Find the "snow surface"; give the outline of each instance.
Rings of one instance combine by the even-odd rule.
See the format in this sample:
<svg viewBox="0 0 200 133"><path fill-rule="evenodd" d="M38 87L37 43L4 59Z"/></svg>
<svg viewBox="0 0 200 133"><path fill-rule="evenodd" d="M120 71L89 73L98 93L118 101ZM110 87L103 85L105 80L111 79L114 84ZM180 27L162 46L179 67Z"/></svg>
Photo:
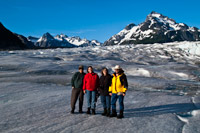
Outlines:
<svg viewBox="0 0 200 133"><path fill-rule="evenodd" d="M142 133L146 132L151 133L178 133L182 132L187 133L200 133L200 89L200 55L189 49L196 49L200 47L200 42L177 42L177 43L134 45L112 46L100 47L102 46L92 47L38 50L16 51L0 51L0 59L1 57L0 67L0 132L8 133L25 132L40 132L51 133L59 132L63 133L68 132L106 132L110 133L133 132ZM70 82L72 74L77 70L78 65L82 65L87 66L92 65L100 76L101 67L107 67L111 73L116 64L121 65L127 76L129 84L129 89L124 100L125 104L125 118L121 120L114 118L108 118L100 115L103 109L99 98L97 104L97 115L76 114L70 115L70 99L71 91ZM84 107L84 111L86 111L86 98L85 96Z"/></svg>
<svg viewBox="0 0 200 133"><path fill-rule="evenodd" d="M200 46L199 48L200 43L198 42L196 43L191 43L193 44L189 43L190 44L185 43L178 46L179 47L184 50L191 54L196 55L200 55Z"/></svg>

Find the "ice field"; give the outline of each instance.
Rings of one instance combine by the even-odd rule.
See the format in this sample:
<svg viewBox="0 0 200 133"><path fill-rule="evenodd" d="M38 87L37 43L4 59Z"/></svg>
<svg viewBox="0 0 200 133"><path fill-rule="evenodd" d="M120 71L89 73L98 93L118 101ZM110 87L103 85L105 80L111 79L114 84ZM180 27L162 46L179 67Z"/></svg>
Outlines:
<svg viewBox="0 0 200 133"><path fill-rule="evenodd" d="M80 48L35 50L17 51L0 51L0 132L10 133L35 132L39 132L52 133L59 132L63 133L68 132L110 132L151 133L200 133L200 42L178 42L176 43L135 45L86 47ZM110 73L113 73L112 69L117 63L123 68L128 79L129 87L125 100L125 109L124 113L125 117L121 120L114 118L109 118L101 116L102 106L99 99L97 103L97 116L75 113L74 115L70 114L70 105L71 89L70 82L72 75L80 64L86 66L92 65L100 77L101 68L105 67L109 68ZM86 98L85 96L84 107L83 111L86 111Z"/></svg>

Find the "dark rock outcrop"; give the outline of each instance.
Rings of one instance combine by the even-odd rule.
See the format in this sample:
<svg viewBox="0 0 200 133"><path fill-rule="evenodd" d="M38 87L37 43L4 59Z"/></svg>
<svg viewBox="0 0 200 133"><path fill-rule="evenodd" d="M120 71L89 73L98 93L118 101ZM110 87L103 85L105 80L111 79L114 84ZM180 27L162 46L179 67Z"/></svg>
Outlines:
<svg viewBox="0 0 200 133"><path fill-rule="evenodd" d="M27 49L26 43L25 45L20 39L19 39L17 35L5 28L1 22L0 23L0 50L14 50Z"/></svg>

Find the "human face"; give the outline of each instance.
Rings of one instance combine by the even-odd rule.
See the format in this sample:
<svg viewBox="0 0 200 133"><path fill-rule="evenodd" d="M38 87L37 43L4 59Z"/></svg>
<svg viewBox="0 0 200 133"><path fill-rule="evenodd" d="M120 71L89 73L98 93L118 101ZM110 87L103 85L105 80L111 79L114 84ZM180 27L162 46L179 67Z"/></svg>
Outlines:
<svg viewBox="0 0 200 133"><path fill-rule="evenodd" d="M115 69L115 73L118 74L119 73L119 69Z"/></svg>
<svg viewBox="0 0 200 133"><path fill-rule="evenodd" d="M93 70L90 66L88 69L89 74L90 72L91 74Z"/></svg>
<svg viewBox="0 0 200 133"><path fill-rule="evenodd" d="M107 74L107 70L105 68L103 71L103 75L106 76Z"/></svg>
<svg viewBox="0 0 200 133"><path fill-rule="evenodd" d="M83 69L79 69L79 72L82 73L83 73Z"/></svg>

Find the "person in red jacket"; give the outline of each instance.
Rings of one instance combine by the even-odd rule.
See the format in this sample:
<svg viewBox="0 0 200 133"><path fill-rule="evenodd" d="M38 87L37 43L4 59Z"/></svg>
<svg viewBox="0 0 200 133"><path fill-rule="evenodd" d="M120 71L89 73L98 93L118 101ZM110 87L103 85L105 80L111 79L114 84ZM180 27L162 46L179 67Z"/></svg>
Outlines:
<svg viewBox="0 0 200 133"><path fill-rule="evenodd" d="M92 66L89 66L87 70L88 73L85 76L83 82L83 88L84 94L85 92L87 97L87 101L88 107L87 114L91 114L90 109L92 109L92 114L95 115L95 109L96 103L95 99L96 97L97 89L99 86L99 77L95 72L94 74Z"/></svg>

